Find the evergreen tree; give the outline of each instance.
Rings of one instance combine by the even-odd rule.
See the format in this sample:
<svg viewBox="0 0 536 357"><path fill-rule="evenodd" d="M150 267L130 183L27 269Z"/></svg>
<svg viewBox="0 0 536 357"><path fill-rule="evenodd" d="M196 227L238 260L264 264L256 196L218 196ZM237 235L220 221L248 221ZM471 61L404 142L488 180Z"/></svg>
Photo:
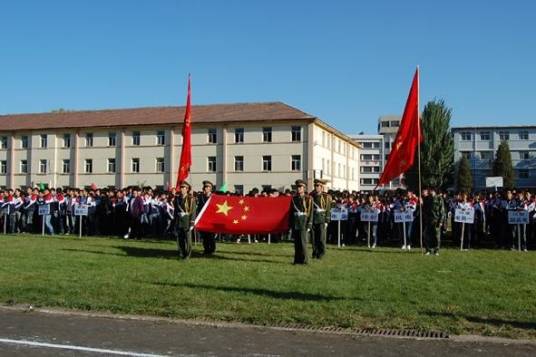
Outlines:
<svg viewBox="0 0 536 357"><path fill-rule="evenodd" d="M422 113L421 120L423 139L421 146L421 178L423 187L429 186L444 189L453 183L454 159L454 144L452 135L450 129L450 123L452 111L445 104L443 100L433 100L426 104ZM410 190L418 191L418 162L416 157L412 168L406 174L406 184Z"/></svg>
<svg viewBox="0 0 536 357"><path fill-rule="evenodd" d="M511 155L508 143L504 140L499 146L496 155L496 159L494 160L493 167L492 171L494 176L499 176L503 177L503 188L510 189L514 188L514 171L513 169Z"/></svg>
<svg viewBox="0 0 536 357"><path fill-rule="evenodd" d="M458 163L457 176L456 182L457 186L457 190L460 192L465 192L469 193L472 191L473 179L470 167L469 161L466 156L462 156Z"/></svg>

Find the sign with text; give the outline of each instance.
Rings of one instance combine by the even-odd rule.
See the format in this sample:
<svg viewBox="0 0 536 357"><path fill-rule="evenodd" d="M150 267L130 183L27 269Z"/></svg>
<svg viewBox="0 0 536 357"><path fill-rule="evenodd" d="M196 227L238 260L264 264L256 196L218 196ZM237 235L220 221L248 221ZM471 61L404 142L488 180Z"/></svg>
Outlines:
<svg viewBox="0 0 536 357"><path fill-rule="evenodd" d="M43 205L39 205L38 208L38 215L49 215L50 213L50 206L49 204L45 204Z"/></svg>
<svg viewBox="0 0 536 357"><path fill-rule="evenodd" d="M413 212L411 211L405 211L395 210L394 213L394 219L395 223L413 222Z"/></svg>
<svg viewBox="0 0 536 357"><path fill-rule="evenodd" d="M77 216L87 216L88 214L88 205L75 205L74 208L74 215Z"/></svg>
<svg viewBox="0 0 536 357"><path fill-rule="evenodd" d="M519 210L521 211L508 211L508 223L511 224L528 224L529 222L529 212L524 210Z"/></svg>
<svg viewBox="0 0 536 357"><path fill-rule="evenodd" d="M503 178L502 176L499 176L495 177L486 177L486 187L503 187Z"/></svg>
<svg viewBox="0 0 536 357"><path fill-rule="evenodd" d="M364 222L378 222L378 218L379 214L377 211L366 210L362 210L361 213L361 221Z"/></svg>
<svg viewBox="0 0 536 357"><path fill-rule="evenodd" d="M334 221L344 221L348 220L348 211L346 208L342 207L336 207L331 210L331 220Z"/></svg>
<svg viewBox="0 0 536 357"><path fill-rule="evenodd" d="M455 217L454 221L460 223L474 224L474 208L469 208L463 209L458 207L455 211Z"/></svg>

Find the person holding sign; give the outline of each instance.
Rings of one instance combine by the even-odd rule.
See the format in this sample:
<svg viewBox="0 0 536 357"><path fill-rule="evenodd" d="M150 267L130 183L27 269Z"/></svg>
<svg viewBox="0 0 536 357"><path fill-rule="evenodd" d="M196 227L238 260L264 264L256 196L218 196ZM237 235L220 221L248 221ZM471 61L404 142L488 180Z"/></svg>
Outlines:
<svg viewBox="0 0 536 357"><path fill-rule="evenodd" d="M293 264L308 264L307 249L307 234L312 228L311 214L313 205L311 196L306 195L306 183L302 180L298 180L295 182L297 193L292 197L291 204L290 225L292 229L292 235L294 242L294 251L295 251Z"/></svg>
<svg viewBox="0 0 536 357"><path fill-rule="evenodd" d="M456 221L461 223L461 233L460 237L461 241L460 248L462 250L467 250L470 248L474 221L474 208L472 202L470 201L467 193L463 192L461 195L461 200L457 203L456 208Z"/></svg>
<svg viewBox="0 0 536 357"><path fill-rule="evenodd" d="M40 206L48 205L50 207L51 203L53 202L53 198L49 190L45 188L43 192L40 196L37 203L39 207ZM49 212L48 214L46 214L42 215L41 219L44 220L44 225L49 234L54 235L54 229L51 222L51 216Z"/></svg>
<svg viewBox="0 0 536 357"><path fill-rule="evenodd" d="M313 259L320 259L325 255L326 247L326 230L331 218L331 213L332 199L328 194L324 192L324 186L327 182L326 180L316 179L314 181L314 190L311 195L312 197L312 216L312 233Z"/></svg>
<svg viewBox="0 0 536 357"><path fill-rule="evenodd" d="M392 206L394 214L394 220L396 225L401 233L400 236L402 240L402 250L411 250L411 235L414 215L417 205L417 201L415 197L410 193L405 195L401 195L395 201Z"/></svg>
<svg viewBox="0 0 536 357"><path fill-rule="evenodd" d="M510 228L507 230L509 242L507 240L507 246L505 247L507 250L509 245L513 251L515 249L515 242L517 238L517 234L518 228L516 223L510 223L511 212L517 211L521 208L520 205L521 203L517 200L512 191L508 190L506 194L506 200L504 203L504 207L506 215L505 216L506 221L504 225Z"/></svg>
<svg viewBox="0 0 536 357"><path fill-rule="evenodd" d="M192 251L192 231L194 227L194 223L196 210L196 200L194 196L190 194L191 186L187 181L182 181L180 184L180 192L175 197L174 202L175 212L174 210L175 218L175 233L180 257L185 260L189 259Z"/></svg>
<svg viewBox="0 0 536 357"><path fill-rule="evenodd" d="M377 232L379 215L382 209L381 203L377 200L377 196L369 195L365 204L361 209L361 218L363 222L367 222L368 226L367 232L368 238L367 244L369 248L376 248L378 242L377 238L378 238ZM370 245L372 240L372 246Z"/></svg>

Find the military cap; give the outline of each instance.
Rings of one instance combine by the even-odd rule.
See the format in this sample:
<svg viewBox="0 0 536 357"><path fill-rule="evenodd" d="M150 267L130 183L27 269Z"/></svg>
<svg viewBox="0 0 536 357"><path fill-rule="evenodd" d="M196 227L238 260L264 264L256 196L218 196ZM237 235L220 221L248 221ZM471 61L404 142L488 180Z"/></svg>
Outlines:
<svg viewBox="0 0 536 357"><path fill-rule="evenodd" d="M179 187L187 187L190 191L191 187L191 186L187 181L183 180L185 181L181 181Z"/></svg>
<svg viewBox="0 0 536 357"><path fill-rule="evenodd" d="M295 185L298 187L299 186L304 186L306 187L307 185L305 181L300 179L299 179L295 181Z"/></svg>
<svg viewBox="0 0 536 357"><path fill-rule="evenodd" d="M209 186L214 187L214 184L210 181L206 180L202 182L203 186Z"/></svg>
<svg viewBox="0 0 536 357"><path fill-rule="evenodd" d="M329 181L322 179L315 179L314 182L315 185L320 184L324 185Z"/></svg>

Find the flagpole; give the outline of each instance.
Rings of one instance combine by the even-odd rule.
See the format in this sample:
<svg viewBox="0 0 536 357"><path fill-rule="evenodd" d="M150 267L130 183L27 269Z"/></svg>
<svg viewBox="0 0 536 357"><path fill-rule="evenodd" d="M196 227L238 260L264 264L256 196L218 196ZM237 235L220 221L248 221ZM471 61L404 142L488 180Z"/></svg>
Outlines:
<svg viewBox="0 0 536 357"><path fill-rule="evenodd" d="M417 96L417 124L418 132L417 134L418 138L417 142L418 164L418 175L419 197L420 210L419 217L419 228L420 246L422 254L424 254L423 243L423 207L422 192L421 169L421 150L420 146L421 142L421 128L419 107L420 101L420 79L419 66L417 66L417 89L418 87Z"/></svg>

